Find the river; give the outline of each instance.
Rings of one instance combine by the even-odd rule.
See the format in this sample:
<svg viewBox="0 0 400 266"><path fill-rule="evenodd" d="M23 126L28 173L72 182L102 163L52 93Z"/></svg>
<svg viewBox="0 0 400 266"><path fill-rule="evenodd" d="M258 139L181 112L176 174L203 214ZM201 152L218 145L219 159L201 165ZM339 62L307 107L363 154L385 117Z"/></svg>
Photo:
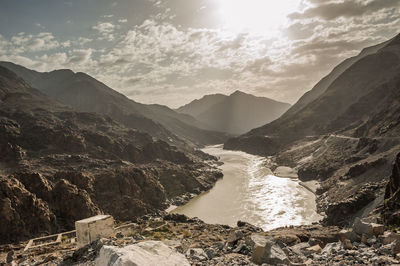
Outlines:
<svg viewBox="0 0 400 266"><path fill-rule="evenodd" d="M310 224L318 220L322 217L316 213L315 195L309 190L302 186L297 178L276 177L269 168L265 167L266 158L252 155L243 152L223 150L221 145L206 147L203 151L209 154L219 157L224 164L220 167L224 175L224 177L218 181L212 189L194 198L184 205L176 208L172 212L184 214L190 217L197 217L208 223L226 224L235 227L238 220L245 221L260 227L267 231L281 226Z"/></svg>

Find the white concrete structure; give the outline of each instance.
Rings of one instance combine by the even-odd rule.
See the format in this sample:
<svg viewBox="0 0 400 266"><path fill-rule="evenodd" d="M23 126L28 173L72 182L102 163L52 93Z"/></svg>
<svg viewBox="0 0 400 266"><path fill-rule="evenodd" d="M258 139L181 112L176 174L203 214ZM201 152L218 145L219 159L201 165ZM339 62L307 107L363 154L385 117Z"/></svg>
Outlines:
<svg viewBox="0 0 400 266"><path fill-rule="evenodd" d="M103 238L107 238L115 235L114 226L114 220L112 216L108 215L98 215L92 217L75 222L77 241L78 248L82 247L98 239Z"/></svg>

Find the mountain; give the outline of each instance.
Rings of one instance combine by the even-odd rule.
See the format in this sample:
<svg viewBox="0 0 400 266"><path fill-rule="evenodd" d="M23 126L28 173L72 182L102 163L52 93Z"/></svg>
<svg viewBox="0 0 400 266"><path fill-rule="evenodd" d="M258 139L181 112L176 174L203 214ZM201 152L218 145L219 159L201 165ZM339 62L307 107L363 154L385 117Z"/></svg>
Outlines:
<svg viewBox="0 0 400 266"><path fill-rule="evenodd" d="M205 130L205 125L188 115L180 114L165 106L155 105L147 105L136 102L119 93L92 77L84 73L76 73L67 69L41 73L9 62L0 62L0 65L11 70L24 79L30 84L52 98L60 102L73 107L78 110L98 113L108 115L119 122L129 127L143 131L153 136L179 147L185 147L185 142L201 145L221 143L227 138L226 134Z"/></svg>
<svg viewBox="0 0 400 266"><path fill-rule="evenodd" d="M347 60L336 68L287 112L278 119L238 137L230 139L223 145L227 149L240 150L255 154L272 157L276 164L294 167L298 172L299 179L303 181L318 180L320 185L316 193L318 210L327 214L323 222L327 225L335 225L346 226L351 225L356 217L364 217L376 214L384 204L385 187L390 177L396 157L400 150L400 34L392 39L362 52L357 59ZM395 185L391 184L390 193L394 191ZM383 216L387 220L387 212ZM390 206L394 206L392 201Z"/></svg>
<svg viewBox="0 0 400 266"><path fill-rule="evenodd" d="M156 213L168 206L167 201L187 193L198 193L212 187L220 173L203 162L203 155L199 157L194 153L185 153L163 141L154 138L150 135L125 126L102 114L78 111L55 101L36 89L8 69L0 67L0 225L0 243L9 243L40 235L72 230L76 220L102 213L112 214L117 220L126 221L145 214Z"/></svg>
<svg viewBox="0 0 400 266"><path fill-rule="evenodd" d="M205 124L207 124L214 130L226 132L232 134L242 134L254 128L277 119L281 115L291 106L289 104L275 101L264 97L258 97L238 91L237 91L228 96L220 94L210 95L205 96L199 100L195 100L188 104L177 109L178 112L189 114Z"/></svg>
<svg viewBox="0 0 400 266"><path fill-rule="evenodd" d="M356 56L347 59L342 62L337 66L325 77L320 81L309 91L304 94L283 116L286 116L294 113L298 111L304 107L309 103L313 101L318 98L322 94L323 94L332 83L335 80L347 69L356 62L361 59L371 54L375 53L380 49L384 47L390 40L380 44L369 47L364 49Z"/></svg>
<svg viewBox="0 0 400 266"><path fill-rule="evenodd" d="M331 81L325 91L321 91L322 86L315 86L313 90L318 92L319 96L307 97L308 93L299 100L290 110L277 120L258 128L252 130L244 135L228 140L224 146L229 149L240 149L248 152L265 155L272 155L294 141L310 136L317 136L332 133L339 133L357 137L386 136L396 136L399 132L399 126L397 114L400 107L398 103L400 58L400 34L389 41L364 51L363 56L346 69L335 79ZM317 84L322 84L324 80L333 79L335 71L344 66L342 62L341 67L339 67Z"/></svg>
<svg viewBox="0 0 400 266"><path fill-rule="evenodd" d="M196 117L209 109L214 105L219 103L229 97L227 95L219 94L213 94L211 95L206 95L204 96L200 99L193 100L193 101L177 109L176 110L180 113L188 114L194 117Z"/></svg>

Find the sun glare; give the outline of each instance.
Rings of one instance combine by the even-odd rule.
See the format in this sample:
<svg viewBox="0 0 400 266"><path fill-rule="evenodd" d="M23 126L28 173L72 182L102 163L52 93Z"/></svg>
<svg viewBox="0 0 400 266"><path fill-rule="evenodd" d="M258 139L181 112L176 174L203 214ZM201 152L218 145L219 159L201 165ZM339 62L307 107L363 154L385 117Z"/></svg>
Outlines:
<svg viewBox="0 0 400 266"><path fill-rule="evenodd" d="M300 0L218 0L219 4L219 9L222 20L226 29L232 30L237 33L242 32L247 32L259 35L275 35L281 26L285 24L287 20L287 15L295 11L299 7Z"/></svg>

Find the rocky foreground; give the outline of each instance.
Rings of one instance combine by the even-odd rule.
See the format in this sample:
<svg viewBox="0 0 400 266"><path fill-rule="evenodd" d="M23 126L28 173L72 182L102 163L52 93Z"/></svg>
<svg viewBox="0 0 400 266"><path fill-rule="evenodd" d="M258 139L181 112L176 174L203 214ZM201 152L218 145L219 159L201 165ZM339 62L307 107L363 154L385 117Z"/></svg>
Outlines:
<svg viewBox="0 0 400 266"><path fill-rule="evenodd" d="M348 229L341 229L335 226L324 227L318 224L306 226L281 228L266 232L261 229L244 222L238 222L235 228L223 225L213 225L207 224L196 218L192 219L180 214L168 214L163 217L143 217L131 225L128 229L117 231L115 237L99 239L91 244L77 250L76 245L66 240L55 246L46 246L30 249L24 252L24 243L17 245L6 245L0 247L0 257L1 265L262 265L389 265L400 263L400 234L393 231L384 231L384 226L364 220L357 220L353 227Z"/></svg>

